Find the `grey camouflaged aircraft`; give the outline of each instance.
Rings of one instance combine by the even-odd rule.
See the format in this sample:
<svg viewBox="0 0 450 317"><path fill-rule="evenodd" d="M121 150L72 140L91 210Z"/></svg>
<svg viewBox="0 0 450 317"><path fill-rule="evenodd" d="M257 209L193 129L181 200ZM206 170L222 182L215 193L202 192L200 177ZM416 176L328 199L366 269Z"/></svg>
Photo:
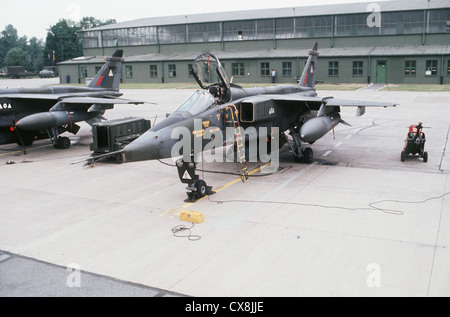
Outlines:
<svg viewBox="0 0 450 317"><path fill-rule="evenodd" d="M59 86L36 88L0 89L0 144L16 143L22 146L30 146L36 140L49 138L55 148L65 149L70 147L70 139L66 137L60 137L60 133L69 132L76 135L80 128L75 122L85 121L90 124L101 121L106 109L112 109L114 104L140 104L144 102L123 99L117 98L123 95L119 91L120 78L123 50L117 50L112 56L107 58L105 63L89 85L85 87Z"/></svg>
<svg viewBox="0 0 450 317"><path fill-rule="evenodd" d="M284 84L262 88L251 88L245 89L229 82L220 62L213 54L207 53L199 55L192 66L192 74L202 89L195 92L174 112L164 120L155 125L141 136L121 150L124 162L160 159L184 155L176 163L181 182L188 184L187 193L191 201L212 193L212 188L196 175L197 156L200 152L213 148L209 144L217 139L222 140L227 139L226 132L231 130L234 137L233 158L237 162L242 181L248 180L247 164L248 146L252 142L251 137L241 132L255 127L257 141L262 147L258 147L259 152L264 146L274 149L270 143L277 144L276 150L287 142L292 150L295 162L313 163L313 150L307 146L304 150L301 142L312 144L326 134L340 123L347 124L340 116L340 107L352 106L357 107L356 116L364 115L366 107L392 107L396 104L367 101L341 100L330 97L324 98L318 97L315 88L315 72L319 51L317 41L308 53L309 56L298 85L288 85ZM187 144L192 145L186 149L178 145L184 138L189 138ZM180 127L188 130L190 138L181 132ZM292 141L283 133L288 132L292 137ZM200 140L201 146L195 146Z"/></svg>

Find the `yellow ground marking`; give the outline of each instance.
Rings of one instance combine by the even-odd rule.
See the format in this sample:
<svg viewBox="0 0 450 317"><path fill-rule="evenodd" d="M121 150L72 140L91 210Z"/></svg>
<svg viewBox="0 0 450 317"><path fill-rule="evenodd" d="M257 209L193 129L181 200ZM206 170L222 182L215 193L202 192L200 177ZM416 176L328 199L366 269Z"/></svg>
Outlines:
<svg viewBox="0 0 450 317"><path fill-rule="evenodd" d="M49 145L45 145L32 148L27 148L26 151L29 151L43 148L51 146L51 144ZM9 152L1 154L0 155L1 156L2 156L18 153L23 153L23 150L18 150L16 151Z"/></svg>
<svg viewBox="0 0 450 317"><path fill-rule="evenodd" d="M164 215L175 216L179 216L180 211L189 207L204 199L208 197L209 196L204 196L196 201L187 203L180 207L174 207L166 210L161 213L160 216ZM241 178L239 177L222 186L215 190L215 193L217 193L224 189L225 189L241 181ZM256 168L249 172L248 175L251 175L257 172L262 168L272 164L269 162Z"/></svg>

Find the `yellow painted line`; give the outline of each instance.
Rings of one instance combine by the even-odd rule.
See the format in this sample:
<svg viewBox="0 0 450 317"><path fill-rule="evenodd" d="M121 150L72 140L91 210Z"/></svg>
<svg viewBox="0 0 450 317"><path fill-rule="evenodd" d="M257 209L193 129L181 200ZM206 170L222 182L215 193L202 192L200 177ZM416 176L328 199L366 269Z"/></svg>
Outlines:
<svg viewBox="0 0 450 317"><path fill-rule="evenodd" d="M160 215L168 215L172 216L177 215L179 216L179 214L182 209L186 209L191 206L204 199L208 197L209 196L204 196L196 201L187 203L181 207L176 207L168 209L162 212ZM222 186L215 190L215 193L217 193L224 189L229 187L241 181L241 178L239 177ZM251 175L257 172L262 168L272 164L269 162L256 168L249 172L248 175Z"/></svg>
<svg viewBox="0 0 450 317"><path fill-rule="evenodd" d="M27 152L33 150L39 149L51 146L51 144L49 145L45 145L37 147L31 148L27 148L26 150ZM1 156L9 155L17 153L23 153L23 150L16 150L18 151L14 151L1 154L0 155Z"/></svg>

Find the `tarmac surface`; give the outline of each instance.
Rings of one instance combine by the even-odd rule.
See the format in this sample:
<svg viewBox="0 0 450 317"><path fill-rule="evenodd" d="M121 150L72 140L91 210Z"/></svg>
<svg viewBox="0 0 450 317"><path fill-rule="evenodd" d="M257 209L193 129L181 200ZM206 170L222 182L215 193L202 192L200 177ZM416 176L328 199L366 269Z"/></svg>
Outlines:
<svg viewBox="0 0 450 317"><path fill-rule="evenodd" d="M110 161L96 163L94 167L84 167L82 163L71 164L90 156L91 128L82 122L78 136L69 135L73 144L69 150L54 150L47 140L37 141L23 153L23 149L15 144L0 145L1 204L0 218L0 296L151 296L273 297L326 296L450 296L450 230L450 145L450 92L393 92L365 90L356 92L336 91L318 91L320 96L364 100L393 101L401 105L395 108L367 109L365 116L354 118L355 109L343 109L342 116L352 127L341 125L311 146L316 159L310 165L295 163L287 145L281 148L279 170L272 174L261 174L261 163L249 163L250 179L245 183L240 182L235 163L203 162L201 176L217 193L194 203L186 203L185 185L180 182L172 159L121 164ZM149 90L130 90L122 90L125 98L144 100L158 104L116 106L104 115L110 119L134 116L160 121L193 92L185 89ZM425 148L429 155L427 164L417 157L401 162L400 155L409 125L423 122L427 140ZM181 225L189 228L193 224L179 220L179 213L183 208L204 213L205 221L179 233L171 231ZM12 82L0 81L0 85L27 85L27 80Z"/></svg>

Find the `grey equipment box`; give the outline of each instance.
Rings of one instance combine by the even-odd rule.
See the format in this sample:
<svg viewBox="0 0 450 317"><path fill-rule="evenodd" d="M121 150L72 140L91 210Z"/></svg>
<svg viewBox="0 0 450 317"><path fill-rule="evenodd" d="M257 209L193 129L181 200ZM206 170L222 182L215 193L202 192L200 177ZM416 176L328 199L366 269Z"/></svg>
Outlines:
<svg viewBox="0 0 450 317"><path fill-rule="evenodd" d="M90 144L90 150L94 152L93 155L100 155L121 150L123 148L151 128L151 121L138 117L129 117L127 118L123 118L94 123L92 127L93 143ZM122 157L119 153L116 157L117 163L122 163Z"/></svg>

